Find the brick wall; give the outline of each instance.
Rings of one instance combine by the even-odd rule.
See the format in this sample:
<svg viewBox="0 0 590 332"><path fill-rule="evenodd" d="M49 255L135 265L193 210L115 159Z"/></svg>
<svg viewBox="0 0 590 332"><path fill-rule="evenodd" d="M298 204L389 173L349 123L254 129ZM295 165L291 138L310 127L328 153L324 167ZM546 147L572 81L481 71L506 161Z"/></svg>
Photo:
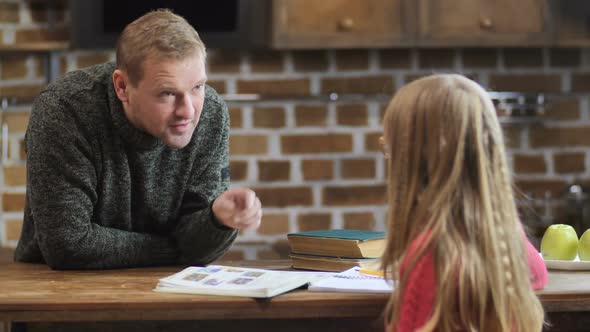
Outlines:
<svg viewBox="0 0 590 332"><path fill-rule="evenodd" d="M230 256L234 258L276 258L286 253L285 234L294 231L341 227L383 230L385 219L385 163L377 144L385 100L371 97L376 94L391 94L403 84L420 76L435 72L457 72L466 74L490 90L542 92L548 93L550 104L541 122L504 126L509 146L509 159L520 189L535 198L532 210L526 210L522 217L539 232L545 223L561 219L563 214L562 202L545 198L559 198L568 184L574 181L587 182L590 178L590 119L588 94L590 90L590 53L585 49L386 49L380 50L240 51L209 50L208 66L210 84L223 94L257 93L269 96L291 96L302 97L331 93L368 95L366 99L333 102L317 101L310 99L230 103L232 133L230 140L232 185L253 187L261 197L265 214L262 225L258 230L241 232ZM12 247L16 245L21 227L25 185L25 157L22 146L30 106L26 103L9 107L3 118L8 127L7 158L2 165L0 233L0 245ZM0 42L10 45L35 41L67 39L68 10L60 1L55 8L47 8L44 2L0 0ZM0 96L16 96L23 100L34 97L46 82L48 57L46 53L0 52ZM113 50L91 51L56 51L60 73L113 59Z"/></svg>

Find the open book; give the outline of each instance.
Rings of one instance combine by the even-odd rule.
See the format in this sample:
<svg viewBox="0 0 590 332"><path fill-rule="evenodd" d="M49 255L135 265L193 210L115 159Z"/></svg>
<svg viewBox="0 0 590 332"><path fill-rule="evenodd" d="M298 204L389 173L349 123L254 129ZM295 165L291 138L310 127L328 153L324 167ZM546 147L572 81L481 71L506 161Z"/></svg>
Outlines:
<svg viewBox="0 0 590 332"><path fill-rule="evenodd" d="M189 267L171 276L160 279L154 291L159 292L195 294L220 295L261 298L271 297L297 288L307 284L333 275L332 273L282 271L213 265L203 267Z"/></svg>
<svg viewBox="0 0 590 332"><path fill-rule="evenodd" d="M363 269L359 267L354 267L352 268L324 279L313 281L308 288L309 291L326 292L347 292L370 293L391 293L393 290L393 284L376 273L371 272L371 274L365 273L360 273Z"/></svg>

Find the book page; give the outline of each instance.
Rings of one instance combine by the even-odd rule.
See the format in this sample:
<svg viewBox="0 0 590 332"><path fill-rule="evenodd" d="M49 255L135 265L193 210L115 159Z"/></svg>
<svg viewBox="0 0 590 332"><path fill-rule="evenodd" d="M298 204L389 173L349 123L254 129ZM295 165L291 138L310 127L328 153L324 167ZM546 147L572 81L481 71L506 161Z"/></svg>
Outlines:
<svg viewBox="0 0 590 332"><path fill-rule="evenodd" d="M311 282L308 291L340 292L350 292L373 293L391 293L393 290L393 284L382 277L363 274L359 272L360 267L354 267L340 273L336 274L331 277Z"/></svg>

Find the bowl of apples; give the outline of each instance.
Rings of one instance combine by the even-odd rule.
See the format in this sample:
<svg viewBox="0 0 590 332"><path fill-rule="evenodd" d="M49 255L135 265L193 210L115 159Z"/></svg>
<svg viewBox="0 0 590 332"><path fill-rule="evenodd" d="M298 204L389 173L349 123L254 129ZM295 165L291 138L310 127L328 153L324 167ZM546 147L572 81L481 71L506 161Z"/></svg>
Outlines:
<svg viewBox="0 0 590 332"><path fill-rule="evenodd" d="M590 229L586 230L579 239L576 232L572 226L564 224L553 224L548 227L545 232L541 241L540 253L544 260L548 269L571 270L590 270Z"/></svg>

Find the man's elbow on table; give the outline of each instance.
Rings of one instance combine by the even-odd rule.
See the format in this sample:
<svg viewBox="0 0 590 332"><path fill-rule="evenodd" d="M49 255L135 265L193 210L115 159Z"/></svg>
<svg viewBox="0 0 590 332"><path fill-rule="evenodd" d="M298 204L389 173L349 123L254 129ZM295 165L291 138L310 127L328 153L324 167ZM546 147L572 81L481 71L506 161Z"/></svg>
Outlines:
<svg viewBox="0 0 590 332"><path fill-rule="evenodd" d="M82 239L70 237L71 236L55 236L48 240L42 241L40 236L39 244L44 260L49 267L54 270L61 270L82 269L91 264L89 256L85 254L86 251L82 244ZM93 261L97 261L96 257Z"/></svg>

